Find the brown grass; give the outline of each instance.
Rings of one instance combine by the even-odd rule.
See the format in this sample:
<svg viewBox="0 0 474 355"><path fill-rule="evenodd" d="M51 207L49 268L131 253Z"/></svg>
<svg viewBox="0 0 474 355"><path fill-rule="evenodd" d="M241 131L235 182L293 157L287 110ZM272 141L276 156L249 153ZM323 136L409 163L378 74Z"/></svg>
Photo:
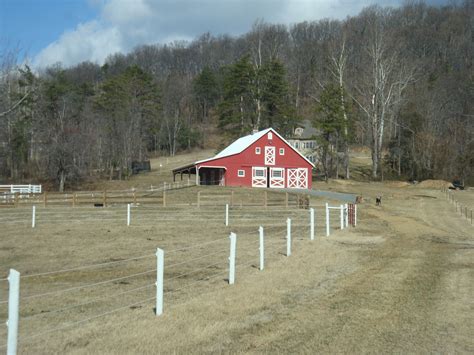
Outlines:
<svg viewBox="0 0 474 355"><path fill-rule="evenodd" d="M21 301L20 353L54 353L241 353L470 353L474 352L472 311L474 306L473 227L456 213L440 191L417 187L406 189L379 183L355 182L351 184L316 183L314 188L349 192L364 196L366 202L360 205L359 226L345 231L337 231L337 221L332 225L333 233L330 238L323 237L322 200L311 199L317 215L317 240L308 241L307 210L283 209L277 195L272 198L276 206L263 209L261 190L239 189L229 228L224 226L222 203L229 195L229 189L206 189L208 199L201 209L192 204L196 196L196 189L176 191L175 199L183 205L168 208L140 206L133 209L132 227L126 228L123 207L96 210L89 208L46 208L38 211L38 228L32 230L29 225L29 210L0 210L1 237L0 252L0 269L4 277L9 267L15 267L25 275L146 255L150 257L131 262L61 274L22 278L22 297L49 292L153 270L155 266L154 248L159 247L165 249L165 314L159 318L154 315L151 301L35 338L30 337L52 328L65 326L154 296L154 286L60 312L52 311L154 283L154 272L96 287ZM228 235L231 230L238 234L237 269L236 285L226 284L227 271ZM265 225L268 245L265 271L258 271L257 227ZM292 216L295 226L292 257L285 257L285 216ZM474 206L474 191L463 191L462 199ZM0 301L5 299L6 283L0 280ZM375 207L373 197L384 195L382 207ZM6 304L0 304L0 322L6 319ZM171 252L181 248L213 241L195 249ZM210 256L190 263L169 267L204 255ZM256 206L244 208L250 201ZM6 340L4 329L0 339Z"/></svg>

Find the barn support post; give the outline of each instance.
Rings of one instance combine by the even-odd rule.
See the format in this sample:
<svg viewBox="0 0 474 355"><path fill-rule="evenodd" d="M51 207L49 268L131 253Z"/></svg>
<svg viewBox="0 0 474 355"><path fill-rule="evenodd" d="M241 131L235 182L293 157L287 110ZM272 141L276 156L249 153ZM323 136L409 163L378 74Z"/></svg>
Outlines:
<svg viewBox="0 0 474 355"><path fill-rule="evenodd" d="M330 234L330 223L329 206L327 202L326 204L326 235L328 238Z"/></svg>
<svg viewBox="0 0 474 355"><path fill-rule="evenodd" d="M314 208L310 208L310 240L314 240L315 234L315 221Z"/></svg>
<svg viewBox="0 0 474 355"><path fill-rule="evenodd" d="M156 253L157 261L157 265L156 288L156 315L158 316L163 313L163 290L164 268L164 251L158 247Z"/></svg>
<svg viewBox="0 0 474 355"><path fill-rule="evenodd" d="M37 206L33 205L32 210L32 228L35 228L36 220L36 207Z"/></svg>
<svg viewBox="0 0 474 355"><path fill-rule="evenodd" d="M226 204L225 211L225 225L228 226L229 224L229 204Z"/></svg>
<svg viewBox="0 0 474 355"><path fill-rule="evenodd" d="M291 219L289 218L287 218L287 251L286 255L288 258L291 254Z"/></svg>
<svg viewBox="0 0 474 355"><path fill-rule="evenodd" d="M8 329L7 346L7 355L16 355L17 351L18 332L19 314L19 304L20 282L20 273L14 269L10 269L8 278L9 286L8 313L8 318L7 325Z"/></svg>
<svg viewBox="0 0 474 355"><path fill-rule="evenodd" d="M230 233L230 246L229 267L229 283L230 285L234 284L235 280L235 268L236 248L236 242L237 237L235 233Z"/></svg>
<svg viewBox="0 0 474 355"><path fill-rule="evenodd" d="M344 205L340 205L340 229L343 230L344 228Z"/></svg>
<svg viewBox="0 0 474 355"><path fill-rule="evenodd" d="M259 228L259 245L260 263L260 270L261 272L264 268L264 229L261 225Z"/></svg>
<svg viewBox="0 0 474 355"><path fill-rule="evenodd" d="M129 204L127 204L127 226L130 226L131 220L131 205Z"/></svg>

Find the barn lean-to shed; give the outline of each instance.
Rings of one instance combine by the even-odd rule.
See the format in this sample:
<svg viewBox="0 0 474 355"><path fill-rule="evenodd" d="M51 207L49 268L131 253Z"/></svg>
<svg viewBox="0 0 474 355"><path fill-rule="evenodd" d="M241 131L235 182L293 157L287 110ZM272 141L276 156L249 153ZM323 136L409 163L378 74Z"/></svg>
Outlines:
<svg viewBox="0 0 474 355"><path fill-rule="evenodd" d="M174 177L179 174L196 175L196 184L203 185L238 186L280 188L312 189L312 170L315 166L296 150L281 136L272 127L238 139L212 158L205 159L173 170Z"/></svg>

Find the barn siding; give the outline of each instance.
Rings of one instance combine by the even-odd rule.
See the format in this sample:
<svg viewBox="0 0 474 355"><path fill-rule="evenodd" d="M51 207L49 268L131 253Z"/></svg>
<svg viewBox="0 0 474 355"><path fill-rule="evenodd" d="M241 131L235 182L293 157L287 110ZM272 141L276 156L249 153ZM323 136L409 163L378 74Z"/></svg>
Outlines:
<svg viewBox="0 0 474 355"><path fill-rule="evenodd" d="M203 167L222 166L226 166L225 179L225 186L252 186L252 167L276 167L285 168L285 188L288 185L286 169L291 168L306 168L308 172L308 181L307 179L308 188L311 189L312 185L311 177L312 165L309 163L296 152L277 135L274 132L272 139L268 139L268 133L263 136L240 153L230 156L214 159L196 165L199 168ZM265 165L265 146L271 146L275 147L275 165ZM245 177L238 177L238 170L245 170ZM255 152L255 147L260 147L260 153L258 156ZM280 148L284 148L284 155L279 154Z"/></svg>

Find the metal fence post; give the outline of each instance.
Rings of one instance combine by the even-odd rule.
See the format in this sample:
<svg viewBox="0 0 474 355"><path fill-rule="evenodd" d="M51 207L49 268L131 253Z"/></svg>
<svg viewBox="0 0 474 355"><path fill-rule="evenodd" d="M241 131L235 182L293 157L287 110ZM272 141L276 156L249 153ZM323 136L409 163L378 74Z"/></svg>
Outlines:
<svg viewBox="0 0 474 355"><path fill-rule="evenodd" d="M230 233L230 246L229 267L229 284L234 284L235 280L235 268L236 248L236 234L234 233Z"/></svg>
<svg viewBox="0 0 474 355"><path fill-rule="evenodd" d="M315 221L314 208L310 208L310 240L314 240L315 234Z"/></svg>
<svg viewBox="0 0 474 355"><path fill-rule="evenodd" d="M287 251L286 255L287 257L291 255L291 219L289 218L287 218Z"/></svg>
<svg viewBox="0 0 474 355"><path fill-rule="evenodd" d="M344 228L344 209L343 211L344 205L340 205L340 229L343 230Z"/></svg>
<svg viewBox="0 0 474 355"><path fill-rule="evenodd" d="M229 204L226 204L225 213L225 225L228 226L229 224Z"/></svg>
<svg viewBox="0 0 474 355"><path fill-rule="evenodd" d="M131 210L131 205L129 204L127 204L127 226L130 226L131 220L131 213L130 208Z"/></svg>
<svg viewBox="0 0 474 355"><path fill-rule="evenodd" d="M35 228L36 220L36 208L35 204L32 208L32 228Z"/></svg>
<svg viewBox="0 0 474 355"><path fill-rule="evenodd" d="M14 269L10 269L10 272L8 277L9 287L8 314L8 319L7 323L8 329L7 355L16 355L17 351L18 332L19 312L19 303L20 281L20 273Z"/></svg>
<svg viewBox="0 0 474 355"><path fill-rule="evenodd" d="M161 248L157 248L156 254L157 258L157 268L156 291L156 314L157 316L162 314L163 312L163 289L164 267L164 252Z"/></svg>
<svg viewBox="0 0 474 355"><path fill-rule="evenodd" d="M264 268L264 229L261 225L259 228L259 243L260 261L260 270L263 270Z"/></svg>
<svg viewBox="0 0 474 355"><path fill-rule="evenodd" d="M330 223L329 206L327 202L326 205L326 236L329 237L330 233Z"/></svg>

